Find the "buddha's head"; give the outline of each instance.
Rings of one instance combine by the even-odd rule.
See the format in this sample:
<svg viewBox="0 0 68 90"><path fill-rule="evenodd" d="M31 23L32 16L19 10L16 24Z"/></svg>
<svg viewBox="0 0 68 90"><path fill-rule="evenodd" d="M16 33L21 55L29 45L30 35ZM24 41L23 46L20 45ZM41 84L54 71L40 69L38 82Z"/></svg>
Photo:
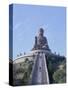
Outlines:
<svg viewBox="0 0 68 90"><path fill-rule="evenodd" d="M40 28L38 34L40 35L38 36L43 36L44 32L44 29L42 28Z"/></svg>

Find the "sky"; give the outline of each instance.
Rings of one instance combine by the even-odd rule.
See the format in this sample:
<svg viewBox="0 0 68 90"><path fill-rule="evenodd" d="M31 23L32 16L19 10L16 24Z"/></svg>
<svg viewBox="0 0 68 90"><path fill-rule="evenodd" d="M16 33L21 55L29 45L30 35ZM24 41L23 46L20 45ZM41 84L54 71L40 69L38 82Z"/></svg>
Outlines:
<svg viewBox="0 0 68 90"><path fill-rule="evenodd" d="M32 48L34 44L35 36L36 36L39 29L41 26L44 30L44 36L46 36L48 41L49 46L51 50L54 54L55 51L58 55L59 52L60 55L64 55L65 57L66 53L66 8L64 7L48 6L32 5L15 4L14 4L13 7L13 30L12 28L13 32L13 59L17 58L17 55L21 54L19 53L24 53L24 52L28 53ZM11 55L10 56L11 58Z"/></svg>

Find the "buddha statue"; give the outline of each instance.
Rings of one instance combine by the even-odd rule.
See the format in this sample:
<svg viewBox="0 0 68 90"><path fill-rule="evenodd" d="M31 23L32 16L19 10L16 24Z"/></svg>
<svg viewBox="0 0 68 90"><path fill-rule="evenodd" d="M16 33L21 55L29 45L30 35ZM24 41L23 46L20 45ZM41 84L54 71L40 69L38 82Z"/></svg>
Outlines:
<svg viewBox="0 0 68 90"><path fill-rule="evenodd" d="M34 50L39 50L40 49L45 50L49 50L50 51L48 44L47 39L44 35L44 31L43 28L40 28L38 32L38 36L35 36L35 43L33 48L31 49Z"/></svg>

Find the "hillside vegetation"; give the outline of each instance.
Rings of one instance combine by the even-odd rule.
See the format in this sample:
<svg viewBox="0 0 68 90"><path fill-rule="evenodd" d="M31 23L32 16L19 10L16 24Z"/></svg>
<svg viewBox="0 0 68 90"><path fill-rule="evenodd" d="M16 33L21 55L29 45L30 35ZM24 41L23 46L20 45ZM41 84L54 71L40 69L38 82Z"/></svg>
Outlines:
<svg viewBox="0 0 68 90"><path fill-rule="evenodd" d="M49 80L51 84L54 83L65 83L66 81L66 58L63 56L56 55L50 56L51 55L47 56L46 55L47 61L47 69L48 67ZM29 85L31 80L32 73L32 69L34 62L33 58L32 60L30 60L27 58L24 59L26 60L22 63L14 64L13 68L15 68L13 70L14 82L13 81L14 85Z"/></svg>
<svg viewBox="0 0 68 90"><path fill-rule="evenodd" d="M48 71L49 75L50 83L65 83L66 81L66 58L64 56L60 56L57 55L53 56L48 56L47 59L47 63Z"/></svg>

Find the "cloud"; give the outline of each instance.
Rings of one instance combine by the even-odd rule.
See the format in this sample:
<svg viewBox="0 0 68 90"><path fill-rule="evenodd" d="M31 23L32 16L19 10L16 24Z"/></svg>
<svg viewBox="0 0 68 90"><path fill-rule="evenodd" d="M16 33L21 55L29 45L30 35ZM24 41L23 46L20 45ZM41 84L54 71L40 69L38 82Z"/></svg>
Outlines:
<svg viewBox="0 0 68 90"><path fill-rule="evenodd" d="M14 26L14 30L18 29L23 23L18 23Z"/></svg>

